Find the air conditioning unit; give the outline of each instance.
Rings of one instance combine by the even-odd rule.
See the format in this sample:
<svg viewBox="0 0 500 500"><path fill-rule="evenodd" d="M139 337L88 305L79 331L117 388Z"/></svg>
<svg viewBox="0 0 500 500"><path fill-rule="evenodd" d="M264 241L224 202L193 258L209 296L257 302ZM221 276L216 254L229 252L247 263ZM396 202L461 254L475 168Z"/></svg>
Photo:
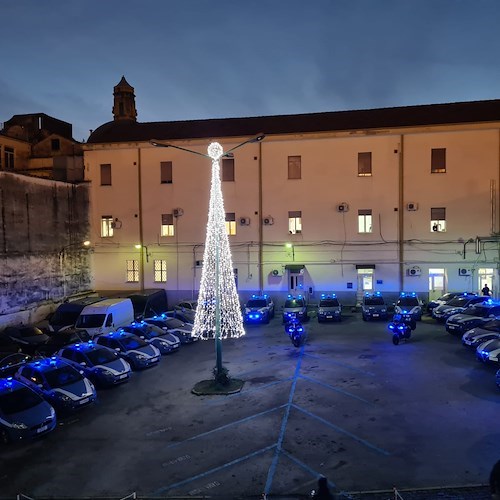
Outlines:
<svg viewBox="0 0 500 500"><path fill-rule="evenodd" d="M250 218L246 217L241 217L239 220L240 225L242 226L246 226L250 225Z"/></svg>
<svg viewBox="0 0 500 500"><path fill-rule="evenodd" d="M336 206L338 212L347 212L349 209L349 205L347 203L343 202L340 204Z"/></svg>
<svg viewBox="0 0 500 500"><path fill-rule="evenodd" d="M110 226L111 226L112 229L121 229L122 227L122 221L117 218L115 218L115 220L111 222Z"/></svg>
<svg viewBox="0 0 500 500"><path fill-rule="evenodd" d="M268 217L263 218L263 224L266 225L273 225L274 223L274 219L272 217L268 216Z"/></svg>
<svg viewBox="0 0 500 500"><path fill-rule="evenodd" d="M183 209L181 208L176 208L174 209L173 210L173 216L175 217L179 217L183 215L184 213Z"/></svg>
<svg viewBox="0 0 500 500"><path fill-rule="evenodd" d="M275 269L273 270L272 270L271 274L273 275L271 276L277 277L281 275L279 270Z"/></svg>
<svg viewBox="0 0 500 500"><path fill-rule="evenodd" d="M463 268L459 268L459 275L462 276L471 276L472 273L470 269Z"/></svg>
<svg viewBox="0 0 500 500"><path fill-rule="evenodd" d="M409 211L414 211L418 210L418 204L414 202L410 202L406 204L406 209Z"/></svg>
<svg viewBox="0 0 500 500"><path fill-rule="evenodd" d="M407 275L410 276L420 276L421 274L421 270L418 266L414 266L411 268L407 269Z"/></svg>

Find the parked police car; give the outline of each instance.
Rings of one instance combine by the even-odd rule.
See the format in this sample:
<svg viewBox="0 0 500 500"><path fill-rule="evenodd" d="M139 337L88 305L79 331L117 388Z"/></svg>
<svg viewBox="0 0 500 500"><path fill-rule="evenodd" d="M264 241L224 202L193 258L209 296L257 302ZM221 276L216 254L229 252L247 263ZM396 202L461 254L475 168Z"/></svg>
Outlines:
<svg viewBox="0 0 500 500"><path fill-rule="evenodd" d="M446 303L437 307L432 310L432 317L440 322L445 322L451 315L459 313L466 309L469 305L483 302L489 298L473 294L465 293L452 299Z"/></svg>
<svg viewBox="0 0 500 500"><path fill-rule="evenodd" d="M479 360L488 363L493 363L500 364L500 339L493 339L485 342L479 345L476 350L476 355Z"/></svg>
<svg viewBox="0 0 500 500"><path fill-rule="evenodd" d="M500 304L491 300L487 300L486 302L469 305L463 312L450 316L446 321L446 331L452 334L458 334L463 335L466 331L478 326L486 323L500 314Z"/></svg>
<svg viewBox="0 0 500 500"><path fill-rule="evenodd" d="M331 294L322 294L319 304L317 313L317 317L318 323L322 322L331 321L342 321L341 311L342 307L334 293Z"/></svg>
<svg viewBox="0 0 500 500"><path fill-rule="evenodd" d="M304 297L302 295L294 296L289 294L285 302L282 315L283 319L283 323L287 323L289 321L294 317L302 321L308 321L307 308L307 304Z"/></svg>
<svg viewBox="0 0 500 500"><path fill-rule="evenodd" d="M388 310L385 301L380 292L373 293L365 293L363 297L362 306L362 318L365 322L371 319L387 319L388 315Z"/></svg>
<svg viewBox="0 0 500 500"><path fill-rule="evenodd" d="M408 293L402 292L399 297L396 303L394 312L397 314L404 314L411 315L413 319L417 320L421 320L422 314L422 304L415 292Z"/></svg>
<svg viewBox="0 0 500 500"><path fill-rule="evenodd" d="M269 323L270 319L274 317L274 303L270 297L267 294L263 295L254 295L245 303L243 318L245 323Z"/></svg>
<svg viewBox="0 0 500 500"><path fill-rule="evenodd" d="M500 338L500 320L496 319L492 319L484 324L473 328L465 332L462 337L462 343L464 346L476 349L479 345L489 340L494 339Z"/></svg>

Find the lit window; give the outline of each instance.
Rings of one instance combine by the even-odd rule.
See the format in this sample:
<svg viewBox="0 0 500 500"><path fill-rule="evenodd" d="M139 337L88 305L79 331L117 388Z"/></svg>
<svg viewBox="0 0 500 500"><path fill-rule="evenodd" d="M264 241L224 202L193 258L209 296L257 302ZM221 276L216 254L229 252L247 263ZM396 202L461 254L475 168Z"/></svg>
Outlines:
<svg viewBox="0 0 500 500"><path fill-rule="evenodd" d="M442 208L431 208L431 212L430 231L433 232L446 232L446 208L440 207Z"/></svg>
<svg viewBox="0 0 500 500"><path fill-rule="evenodd" d="M161 217L161 236L163 237L174 236L175 233L174 226L173 214L162 214Z"/></svg>
<svg viewBox="0 0 500 500"><path fill-rule="evenodd" d="M289 233L292 234L297 234L301 233L302 229L301 215L301 211L289 211L288 213L289 225Z"/></svg>
<svg viewBox="0 0 500 500"><path fill-rule="evenodd" d="M301 156L288 156L288 179L301 179Z"/></svg>
<svg viewBox="0 0 500 500"><path fill-rule="evenodd" d="M431 173L446 173L446 148L440 148L438 149L431 149Z"/></svg>
<svg viewBox="0 0 500 500"><path fill-rule="evenodd" d="M166 260L154 260L154 281L158 283L161 282L167 282L167 264Z"/></svg>
<svg viewBox="0 0 500 500"><path fill-rule="evenodd" d="M137 260L128 260L126 261L127 265L127 269L126 274L127 278L127 282L138 282L139 280L139 261Z"/></svg>
<svg viewBox="0 0 500 500"><path fill-rule="evenodd" d="M372 176L372 152L359 152L358 155L358 176Z"/></svg>
<svg viewBox="0 0 500 500"><path fill-rule="evenodd" d="M358 233L372 233L372 209L363 209L358 211Z"/></svg>
<svg viewBox="0 0 500 500"><path fill-rule="evenodd" d="M101 182L101 186L110 185L111 185L111 164L101 164L100 167Z"/></svg>
<svg viewBox="0 0 500 500"><path fill-rule="evenodd" d="M15 156L14 153L14 149L9 147L4 147L4 169L7 170L14 170L14 160Z"/></svg>
<svg viewBox="0 0 500 500"><path fill-rule="evenodd" d="M113 217L109 215L106 215L101 217L101 237L112 237L114 228Z"/></svg>
<svg viewBox="0 0 500 500"><path fill-rule="evenodd" d="M235 158L223 158L222 161L222 181L233 181L235 180L234 159Z"/></svg>
<svg viewBox="0 0 500 500"><path fill-rule="evenodd" d="M226 213L225 222L226 227L226 231L228 235L236 235L236 222L235 213Z"/></svg>
<svg viewBox="0 0 500 500"><path fill-rule="evenodd" d="M160 162L160 167L161 183L167 183L169 184L173 182L173 172L172 163L171 161L168 161L164 162Z"/></svg>

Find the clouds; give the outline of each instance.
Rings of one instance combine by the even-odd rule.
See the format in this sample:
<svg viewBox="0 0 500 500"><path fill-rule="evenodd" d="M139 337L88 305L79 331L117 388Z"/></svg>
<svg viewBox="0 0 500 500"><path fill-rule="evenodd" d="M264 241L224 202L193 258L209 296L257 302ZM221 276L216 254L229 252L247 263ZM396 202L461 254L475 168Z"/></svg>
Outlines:
<svg viewBox="0 0 500 500"><path fill-rule="evenodd" d="M9 22L3 25L3 36L10 41L8 50L0 55L1 66L9 69L0 90L1 122L9 119L13 114L43 111L73 124L75 138L88 137L88 131L112 119L112 91L123 74L135 88L139 121L154 121L311 112L491 98L498 97L499 72L496 61L500 46L500 36L496 25L500 15L500 4L495 0L326 0L256 0L249 2L190 0L107 0L63 1L18 0L1 6Z"/></svg>

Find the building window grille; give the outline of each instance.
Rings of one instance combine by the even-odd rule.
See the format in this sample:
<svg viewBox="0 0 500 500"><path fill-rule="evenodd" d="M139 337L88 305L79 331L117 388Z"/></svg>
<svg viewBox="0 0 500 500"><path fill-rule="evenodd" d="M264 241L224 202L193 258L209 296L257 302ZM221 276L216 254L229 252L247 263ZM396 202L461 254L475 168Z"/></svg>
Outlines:
<svg viewBox="0 0 500 500"><path fill-rule="evenodd" d="M301 211L289 211L288 214L288 218L289 234L300 234L302 231Z"/></svg>
<svg viewBox="0 0 500 500"><path fill-rule="evenodd" d="M175 232L174 223L174 219L173 214L169 213L171 214L162 214L161 217L161 236L164 237L170 237L174 236Z"/></svg>
<svg viewBox="0 0 500 500"><path fill-rule="evenodd" d="M163 283L167 282L167 261L165 260L154 260L154 281L157 283Z"/></svg>
<svg viewBox="0 0 500 500"><path fill-rule="evenodd" d="M161 183L164 184L171 184L173 181L173 165L171 161L166 161L164 162L160 162L160 167Z"/></svg>
<svg viewBox="0 0 500 500"><path fill-rule="evenodd" d="M139 282L139 261L137 260L127 260L126 263L127 267L126 272L127 282Z"/></svg>
<svg viewBox="0 0 500 500"><path fill-rule="evenodd" d="M114 228L114 224L113 217L110 215L105 215L101 217L101 237L106 238L111 237L113 236Z"/></svg>
<svg viewBox="0 0 500 500"><path fill-rule="evenodd" d="M100 166L101 186L110 186L111 184L111 164L101 164Z"/></svg>

